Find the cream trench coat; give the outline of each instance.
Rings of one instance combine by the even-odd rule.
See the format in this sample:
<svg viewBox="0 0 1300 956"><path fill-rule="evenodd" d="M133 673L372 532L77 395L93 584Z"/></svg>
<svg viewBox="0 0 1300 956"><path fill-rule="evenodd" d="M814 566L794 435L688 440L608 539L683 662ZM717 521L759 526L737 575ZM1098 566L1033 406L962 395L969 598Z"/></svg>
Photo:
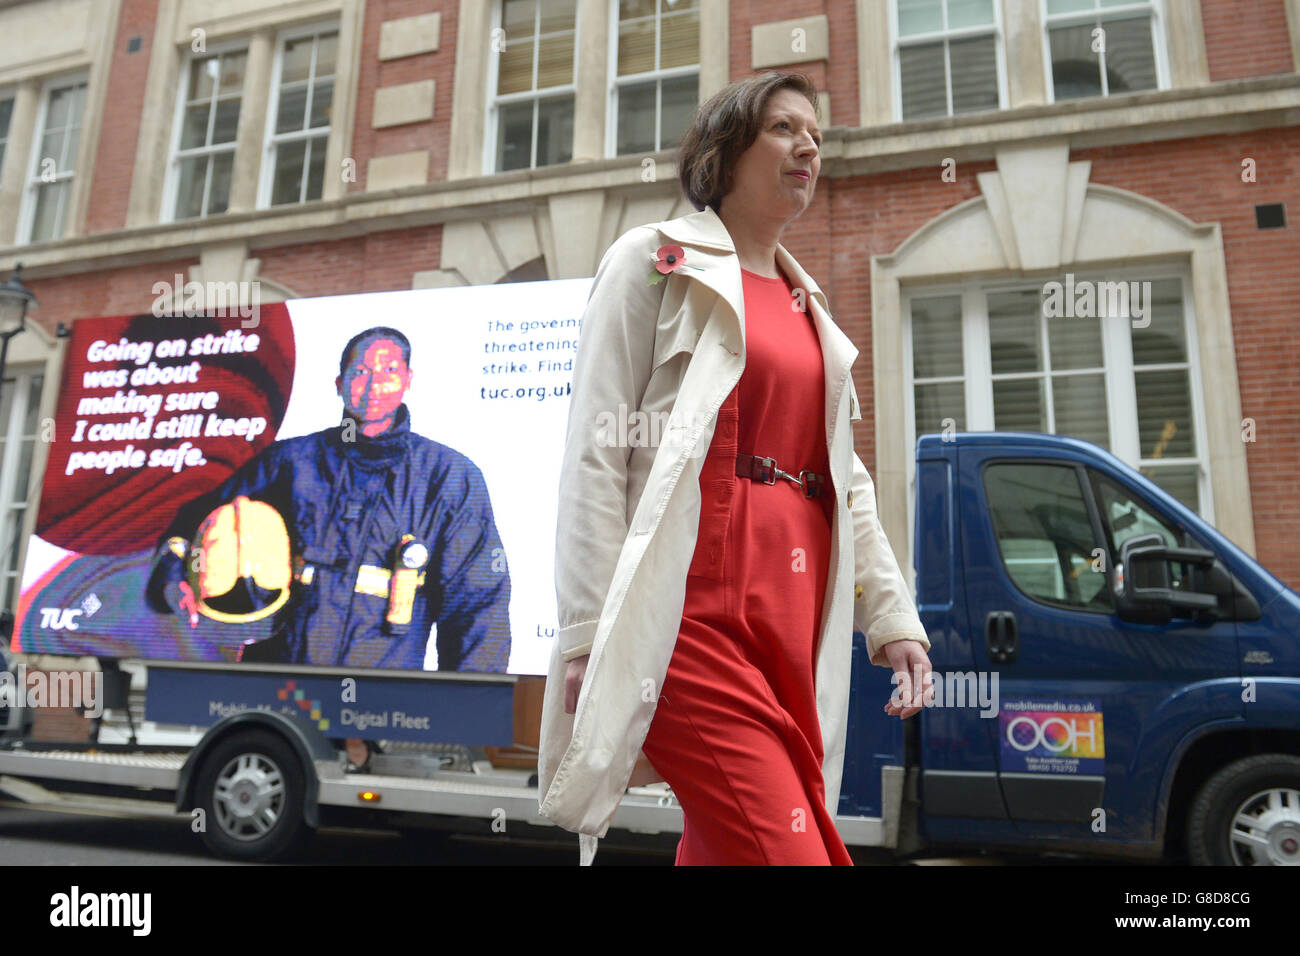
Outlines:
<svg viewBox="0 0 1300 956"><path fill-rule="evenodd" d="M604 836L627 787L662 780L641 753L678 632L701 511L699 476L721 405L745 369L744 304L739 260L726 226L709 206L701 212L633 228L616 239L602 258L585 309L577 348L559 494L555 569L559 625L545 686L539 754L539 812L563 828L582 834L583 863L595 856L596 837ZM828 580L816 659L815 684L823 746L826 805L833 817L838 807L849 701L853 623L867 636L871 663L888 667L882 645L905 638L930 646L908 587L877 517L873 481L852 447L851 423L862 418L849 370L859 351L832 321L823 292L781 244L775 259L794 287L805 289L824 357L825 427L835 501ZM566 661L590 653L575 715L563 712ZM681 245L686 266L657 285L649 284L657 251L664 243ZM610 431L611 418L633 419L639 409L642 424L667 423L657 431L651 426Z"/></svg>

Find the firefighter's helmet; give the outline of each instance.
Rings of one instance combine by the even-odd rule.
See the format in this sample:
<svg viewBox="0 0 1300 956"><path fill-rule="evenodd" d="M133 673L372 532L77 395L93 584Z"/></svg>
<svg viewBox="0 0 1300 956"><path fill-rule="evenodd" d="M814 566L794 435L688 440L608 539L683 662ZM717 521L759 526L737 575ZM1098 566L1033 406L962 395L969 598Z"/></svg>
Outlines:
<svg viewBox="0 0 1300 956"><path fill-rule="evenodd" d="M283 606L290 596L291 568L290 541L283 518L271 505L239 495L233 502L219 506L200 524L192 547L187 577L195 595L199 612L214 620L227 623L248 623L267 617Z"/></svg>

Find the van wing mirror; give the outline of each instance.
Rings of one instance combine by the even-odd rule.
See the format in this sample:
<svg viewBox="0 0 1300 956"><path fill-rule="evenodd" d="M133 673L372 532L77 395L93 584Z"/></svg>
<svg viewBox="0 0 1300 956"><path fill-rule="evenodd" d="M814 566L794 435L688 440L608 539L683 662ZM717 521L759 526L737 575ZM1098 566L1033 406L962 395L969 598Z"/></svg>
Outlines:
<svg viewBox="0 0 1300 956"><path fill-rule="evenodd" d="M1219 593L1232 594L1232 581L1212 551L1193 547L1170 547L1161 536L1155 533L1133 537L1123 544L1113 583L1117 608L1120 618L1154 623L1167 621L1175 611L1190 612L1190 616L1215 615L1219 607ZM1202 569L1195 577L1208 586L1213 593L1185 590L1174 586L1169 567L1173 561Z"/></svg>

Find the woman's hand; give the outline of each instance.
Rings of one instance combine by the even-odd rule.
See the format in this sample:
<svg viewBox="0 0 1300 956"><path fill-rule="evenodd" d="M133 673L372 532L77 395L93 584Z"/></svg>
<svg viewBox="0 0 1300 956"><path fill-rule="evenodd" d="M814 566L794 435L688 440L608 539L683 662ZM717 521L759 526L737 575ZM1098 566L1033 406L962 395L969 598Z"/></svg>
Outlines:
<svg viewBox="0 0 1300 956"><path fill-rule="evenodd" d="M590 655L583 655L567 662L565 674L565 694L564 705L565 713L572 714L576 712L577 703L582 687L588 661Z"/></svg>
<svg viewBox="0 0 1300 956"><path fill-rule="evenodd" d="M887 714L905 719L920 711L923 705L933 703L934 689L930 682L931 664L921 642L909 639L888 642L884 647L884 653L896 676L897 689L883 709Z"/></svg>

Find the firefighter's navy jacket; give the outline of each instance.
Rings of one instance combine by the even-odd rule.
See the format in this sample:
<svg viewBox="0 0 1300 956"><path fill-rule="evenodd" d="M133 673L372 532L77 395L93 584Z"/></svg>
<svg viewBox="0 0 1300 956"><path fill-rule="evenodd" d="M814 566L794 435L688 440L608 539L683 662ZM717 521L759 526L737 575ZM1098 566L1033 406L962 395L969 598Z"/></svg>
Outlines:
<svg viewBox="0 0 1300 956"><path fill-rule="evenodd" d="M408 408L401 405L391 428L380 436L366 437L356 422L273 443L213 491L185 505L162 538L153 576L155 588L183 580L185 562L165 545L174 536L191 542L200 523L213 509L241 495L272 504L284 519L294 557L308 573L295 576L291 598L274 616L273 640L265 643L282 662L363 667L422 669L431 627L436 624L438 670L505 672L510 650L508 611L510 582L485 483L478 467L460 452L411 432ZM416 593L409 626L397 628L385 622L389 599L358 587L365 570L392 569L404 535L412 535L429 550L423 583Z"/></svg>

